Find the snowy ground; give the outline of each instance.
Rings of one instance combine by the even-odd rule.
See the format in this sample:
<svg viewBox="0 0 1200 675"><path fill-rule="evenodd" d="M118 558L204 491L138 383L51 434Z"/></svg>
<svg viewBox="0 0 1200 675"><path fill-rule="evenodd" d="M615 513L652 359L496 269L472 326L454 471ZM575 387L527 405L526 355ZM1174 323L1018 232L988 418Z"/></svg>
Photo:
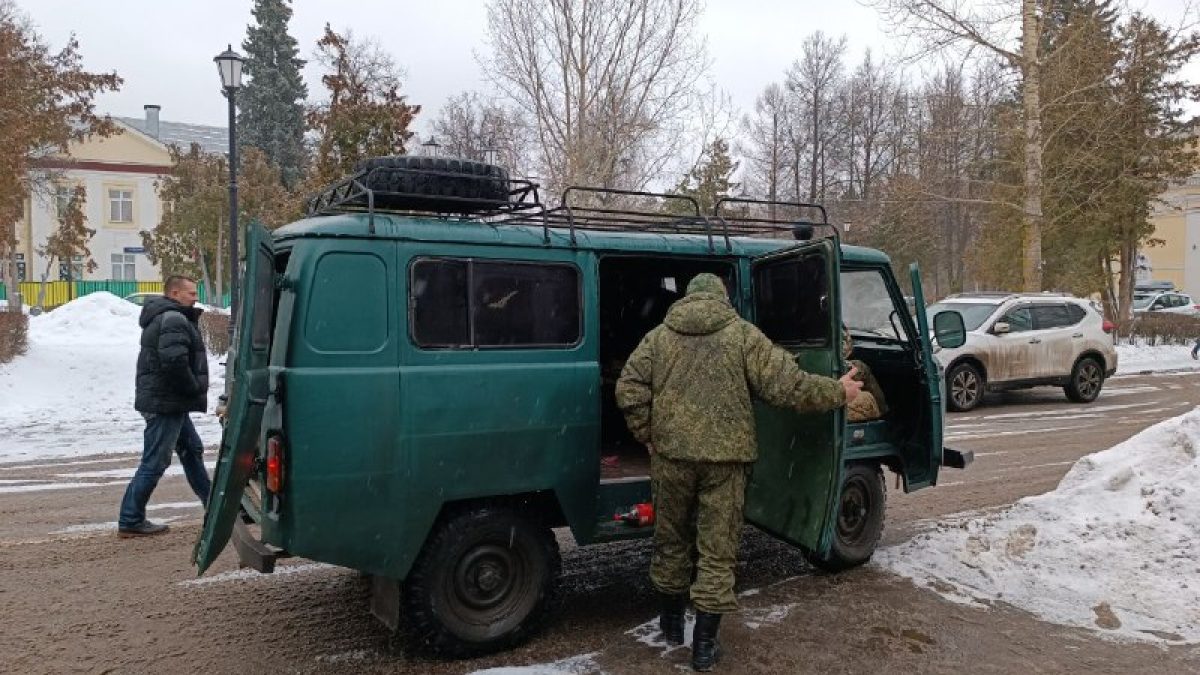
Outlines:
<svg viewBox="0 0 1200 675"><path fill-rule="evenodd" d="M1200 370L1200 361L1191 359L1191 346L1172 345L1150 346L1138 344L1136 345L1118 345L1118 374L1127 374L1187 370Z"/></svg>
<svg viewBox="0 0 1200 675"><path fill-rule="evenodd" d="M86 295L51 312L30 318L28 353L0 367L0 463L51 457L67 457L105 453L140 452L144 421L133 408L134 380L140 335L137 319L142 308L106 292ZM192 417L205 443L217 443L221 431L214 415L196 413ZM216 357L210 357L210 412L223 388L223 368Z"/></svg>
<svg viewBox="0 0 1200 675"><path fill-rule="evenodd" d="M940 524L904 544L878 552L875 561L956 601L986 604L997 601L1020 607L1048 621L1100 630L1107 635L1179 643L1200 641L1200 408L1159 424L1114 447L1079 459L1053 492L1023 499L1003 511Z"/></svg>

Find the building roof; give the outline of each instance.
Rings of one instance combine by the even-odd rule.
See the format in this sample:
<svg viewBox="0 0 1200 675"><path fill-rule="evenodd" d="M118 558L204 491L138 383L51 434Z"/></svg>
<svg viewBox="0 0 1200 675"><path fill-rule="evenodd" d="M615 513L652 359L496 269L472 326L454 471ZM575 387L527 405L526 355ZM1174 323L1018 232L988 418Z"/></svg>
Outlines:
<svg viewBox="0 0 1200 675"><path fill-rule="evenodd" d="M182 150L186 150L195 142L206 152L217 154L228 153L228 131L226 127L211 126L167 121L163 120L159 123L159 132L156 139L164 144L177 146ZM118 121L142 133L155 138L148 130L147 120L143 118L125 117L115 117Z"/></svg>

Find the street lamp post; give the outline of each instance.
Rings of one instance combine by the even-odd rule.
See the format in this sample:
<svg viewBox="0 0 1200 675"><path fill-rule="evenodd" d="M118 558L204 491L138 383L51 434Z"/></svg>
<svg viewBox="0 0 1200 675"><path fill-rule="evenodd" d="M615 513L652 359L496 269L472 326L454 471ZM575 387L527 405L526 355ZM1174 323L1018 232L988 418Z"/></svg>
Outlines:
<svg viewBox="0 0 1200 675"><path fill-rule="evenodd" d="M230 44L225 51L214 58L228 103L229 177L229 220L230 266L231 281L230 288L230 312L229 335L232 342L237 315L239 295L239 242L238 207L236 126L236 92L240 88L244 58L232 50Z"/></svg>
<svg viewBox="0 0 1200 675"><path fill-rule="evenodd" d="M421 144L425 156L434 157L440 156L440 152L441 144L437 141L435 136L431 135L428 141Z"/></svg>

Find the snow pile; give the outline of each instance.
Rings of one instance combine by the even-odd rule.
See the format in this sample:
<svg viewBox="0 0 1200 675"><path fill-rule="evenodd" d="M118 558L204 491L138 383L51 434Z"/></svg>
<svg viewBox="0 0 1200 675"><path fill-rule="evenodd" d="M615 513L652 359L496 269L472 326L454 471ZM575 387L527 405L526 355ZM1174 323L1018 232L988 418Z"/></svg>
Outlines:
<svg viewBox="0 0 1200 675"><path fill-rule="evenodd" d="M1143 344L1123 345L1116 346L1118 354L1118 373L1125 374L1200 369L1200 361L1191 358L1191 347L1180 345L1165 345L1151 346Z"/></svg>
<svg viewBox="0 0 1200 675"><path fill-rule="evenodd" d="M118 452L141 452L143 420L133 408L134 384L141 329L137 321L141 308L106 292L88 294L46 314L30 317L28 353L0 367L0 455L0 462ZM217 442L221 431L214 416L198 414L192 416L206 445ZM210 411L223 388L223 369L216 358L210 356Z"/></svg>
<svg viewBox="0 0 1200 675"><path fill-rule="evenodd" d="M928 586L954 600L973 602L1003 601L1050 621L1095 629L1121 637L1194 643L1200 639L1200 408L1182 416L1161 423L1112 448L1080 459L1053 492L1023 499L1006 510L938 526L904 544L878 552L878 563Z"/></svg>

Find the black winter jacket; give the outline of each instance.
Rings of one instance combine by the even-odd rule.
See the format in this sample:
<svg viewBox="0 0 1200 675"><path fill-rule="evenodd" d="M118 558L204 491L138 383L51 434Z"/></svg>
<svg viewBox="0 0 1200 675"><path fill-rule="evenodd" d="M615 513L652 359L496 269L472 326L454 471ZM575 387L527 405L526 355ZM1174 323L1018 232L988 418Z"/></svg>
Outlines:
<svg viewBox="0 0 1200 675"><path fill-rule="evenodd" d="M203 412L207 410L208 366L205 344L198 328L198 320L203 310L193 307L185 307L169 298L163 296L148 299L143 307L139 321L142 331L136 378L135 410L147 413L171 414L185 412Z"/></svg>

